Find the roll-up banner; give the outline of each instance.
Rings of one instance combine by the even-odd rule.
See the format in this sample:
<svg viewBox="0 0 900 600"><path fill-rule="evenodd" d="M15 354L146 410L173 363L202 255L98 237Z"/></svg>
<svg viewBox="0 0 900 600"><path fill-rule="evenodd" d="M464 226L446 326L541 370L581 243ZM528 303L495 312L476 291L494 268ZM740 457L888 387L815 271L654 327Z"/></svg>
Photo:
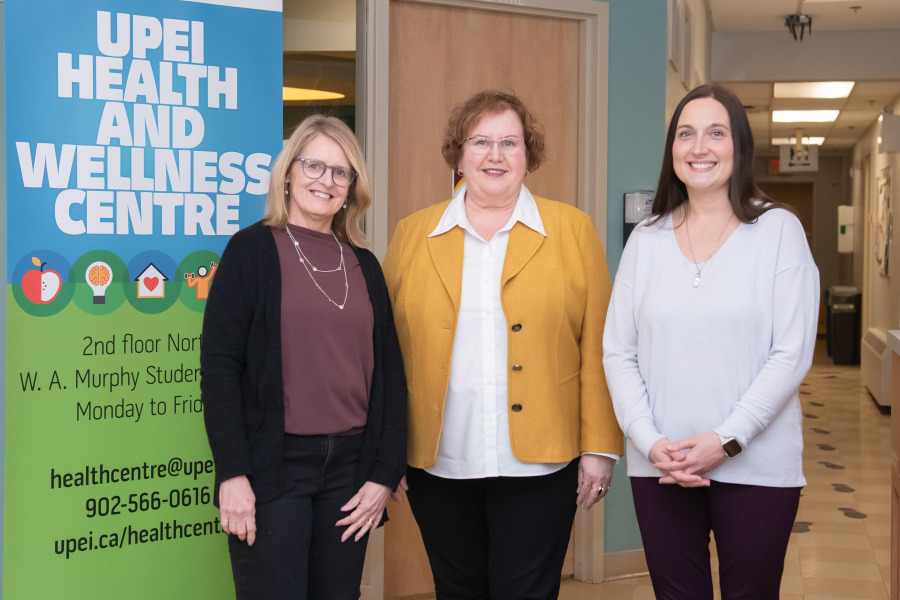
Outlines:
<svg viewBox="0 0 900 600"><path fill-rule="evenodd" d="M270 167L281 145L282 0L7 0L3 3L6 116L6 323L3 595L9 599L84 598L233 598L226 540L213 505L213 464L204 431L199 389L199 353L203 310L227 238L262 216Z"/></svg>

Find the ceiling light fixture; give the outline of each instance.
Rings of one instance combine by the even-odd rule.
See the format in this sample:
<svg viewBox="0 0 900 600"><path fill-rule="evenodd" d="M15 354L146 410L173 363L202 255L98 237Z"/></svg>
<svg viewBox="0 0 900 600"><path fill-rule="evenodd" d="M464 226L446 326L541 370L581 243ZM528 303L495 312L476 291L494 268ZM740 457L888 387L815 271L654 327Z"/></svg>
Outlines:
<svg viewBox="0 0 900 600"><path fill-rule="evenodd" d="M283 87L283 102L294 101L327 100L332 100L344 98L344 94L319 90L289 87Z"/></svg>
<svg viewBox="0 0 900 600"><path fill-rule="evenodd" d="M825 82L778 82L774 83L773 97L777 98L805 98L824 99L847 98L850 94L855 84L853 81L829 81Z"/></svg>
<svg viewBox="0 0 900 600"><path fill-rule="evenodd" d="M841 111L838 110L776 110L772 112L772 122L779 123L818 123L831 122L835 121Z"/></svg>
<svg viewBox="0 0 900 600"><path fill-rule="evenodd" d="M787 138L786 136L781 138L772 138L771 142L773 146L787 145L796 146L796 138L794 137ZM825 137L802 137L801 140L802 145L816 145L820 146L824 144Z"/></svg>

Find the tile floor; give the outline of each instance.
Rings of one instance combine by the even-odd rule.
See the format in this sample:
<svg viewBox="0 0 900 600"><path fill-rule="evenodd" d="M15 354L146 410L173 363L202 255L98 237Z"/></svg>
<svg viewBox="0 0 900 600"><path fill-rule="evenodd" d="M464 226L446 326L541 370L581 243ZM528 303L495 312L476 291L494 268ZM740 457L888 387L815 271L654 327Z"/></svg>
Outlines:
<svg viewBox="0 0 900 600"><path fill-rule="evenodd" d="M825 352L824 341L819 342L812 368L801 388L801 403L805 417L804 430L805 441L804 468L808 484L803 493L797 518L787 554L781 592L781 600L890 600L890 412L879 408L860 382L859 366L835 366ZM648 577L644 576L591 585L569 579L563 581L560 600L654 600L654 595Z"/></svg>

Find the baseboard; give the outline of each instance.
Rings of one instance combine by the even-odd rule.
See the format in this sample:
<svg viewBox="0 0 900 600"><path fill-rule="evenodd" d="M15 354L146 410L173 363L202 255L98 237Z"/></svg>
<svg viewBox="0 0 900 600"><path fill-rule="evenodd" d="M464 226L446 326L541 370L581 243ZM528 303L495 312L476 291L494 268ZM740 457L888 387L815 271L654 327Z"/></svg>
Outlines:
<svg viewBox="0 0 900 600"><path fill-rule="evenodd" d="M648 574L648 569L643 549L636 550L604 554L604 580L611 580L639 576L643 576Z"/></svg>
<svg viewBox="0 0 900 600"><path fill-rule="evenodd" d="M891 352L887 345L886 331L875 328L869 328L863 337L861 343L861 378L862 382L877 403L881 406L891 406Z"/></svg>

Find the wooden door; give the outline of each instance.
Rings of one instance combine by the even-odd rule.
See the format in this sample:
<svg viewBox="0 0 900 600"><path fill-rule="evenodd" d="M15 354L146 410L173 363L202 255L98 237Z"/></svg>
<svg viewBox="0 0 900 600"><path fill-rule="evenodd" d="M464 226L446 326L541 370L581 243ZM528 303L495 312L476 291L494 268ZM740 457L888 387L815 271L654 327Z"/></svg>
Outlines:
<svg viewBox="0 0 900 600"><path fill-rule="evenodd" d="M375 204L367 216L366 233L375 254L382 257L397 221L415 210L450 198L451 172L441 157L440 144L451 108L482 89L499 89L519 94L546 129L547 159L540 169L526 177L526 184L536 194L578 206L594 219L602 243L606 240L607 101L609 4L595 0L527 0L462 0L357 0L365 17L365 35L360 36L357 60L365 66L357 82L358 99L357 127L373 177Z"/></svg>
<svg viewBox="0 0 900 600"><path fill-rule="evenodd" d="M414 211L451 197L451 171L441 156L440 147L451 108L482 89L499 89L517 94L545 126L548 160L534 173L527 175L526 185L535 194L575 205L577 200L579 25L576 21L467 8L396 1L391 3L390 22L389 150L388 229L391 235L398 220Z"/></svg>

